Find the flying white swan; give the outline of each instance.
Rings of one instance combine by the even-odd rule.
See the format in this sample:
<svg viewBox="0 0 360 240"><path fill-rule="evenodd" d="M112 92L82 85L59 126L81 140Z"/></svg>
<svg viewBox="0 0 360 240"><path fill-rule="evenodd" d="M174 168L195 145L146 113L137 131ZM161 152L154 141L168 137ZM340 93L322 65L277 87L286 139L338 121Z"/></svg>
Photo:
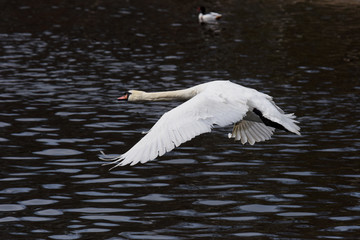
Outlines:
<svg viewBox="0 0 360 240"><path fill-rule="evenodd" d="M216 23L222 16L221 14L213 12L207 13L206 12L205 7L201 6L197 8L197 9L199 13L198 17L199 21L199 23L203 23L212 24Z"/></svg>
<svg viewBox="0 0 360 240"><path fill-rule="evenodd" d="M133 90L126 92L124 96L117 99L131 102L154 101L188 100L164 114L141 140L125 153L115 158L107 158L104 154L100 159L109 161L117 167L129 164L134 165L140 162L144 163L164 154L170 151L181 144L201 134L210 132L215 125L222 127L230 124L234 124L233 130L229 137L240 140L243 145L247 142L252 145L256 142L264 141L270 139L275 129L276 128L300 135L299 128L293 114L285 114L273 101L271 96L243 86L227 81L212 81L186 89L173 91L157 92L148 92Z"/></svg>

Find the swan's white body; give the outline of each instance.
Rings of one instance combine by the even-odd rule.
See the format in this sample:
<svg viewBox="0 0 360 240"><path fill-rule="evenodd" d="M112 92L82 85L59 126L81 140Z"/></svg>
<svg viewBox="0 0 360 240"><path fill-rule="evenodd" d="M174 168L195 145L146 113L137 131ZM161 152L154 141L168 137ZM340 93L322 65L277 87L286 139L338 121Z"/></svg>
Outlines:
<svg viewBox="0 0 360 240"><path fill-rule="evenodd" d="M179 100L187 100L186 102L167 112L162 116L144 137L129 150L125 153L116 158L110 159L103 157L102 160L112 160L116 167L129 164L134 165L140 162L144 163L164 154L170 151L181 144L203 133L211 132L212 128L216 125L222 127L231 124L235 124L232 132L229 137L239 140L244 144L247 142L250 144L270 139L275 129L272 126L300 135L299 130L301 129L296 125L295 116L292 114L286 114L272 101L272 97L268 95L246 87L227 81L213 81L182 90L164 92L150 93L132 90L128 92L128 95L118 98L130 101L156 101Z"/></svg>
<svg viewBox="0 0 360 240"><path fill-rule="evenodd" d="M212 24L216 23L222 16L221 14L214 12L205 13L205 7L199 7L198 9L199 13L198 17L199 21L199 23L203 23Z"/></svg>

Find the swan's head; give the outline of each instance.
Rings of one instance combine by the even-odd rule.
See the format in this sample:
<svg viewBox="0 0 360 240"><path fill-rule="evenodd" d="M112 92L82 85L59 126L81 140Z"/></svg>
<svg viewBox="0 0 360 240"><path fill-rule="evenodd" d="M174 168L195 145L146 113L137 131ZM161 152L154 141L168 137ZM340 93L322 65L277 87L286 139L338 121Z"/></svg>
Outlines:
<svg viewBox="0 0 360 240"><path fill-rule="evenodd" d="M130 90L126 92L125 91L124 95L118 98L119 101L142 101L143 99L143 94L146 92L135 90Z"/></svg>

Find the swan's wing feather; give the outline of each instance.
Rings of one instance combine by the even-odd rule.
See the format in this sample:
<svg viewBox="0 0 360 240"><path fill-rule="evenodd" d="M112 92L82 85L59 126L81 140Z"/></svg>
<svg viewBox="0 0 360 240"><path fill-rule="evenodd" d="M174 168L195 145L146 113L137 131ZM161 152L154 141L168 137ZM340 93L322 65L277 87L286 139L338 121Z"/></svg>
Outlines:
<svg viewBox="0 0 360 240"><path fill-rule="evenodd" d="M299 122L295 120L295 116L293 113L289 114L285 114L283 110L278 107L273 100L271 96L265 94L259 93L263 96L261 97L257 96L250 99L249 99L248 103L250 107L254 108L259 110L265 118L271 121L279 124L285 128L285 129L298 135L300 135L300 127L296 124Z"/></svg>
<svg viewBox="0 0 360 240"><path fill-rule="evenodd" d="M263 123L253 121L243 120L234 125L233 131L229 134L229 138L233 138L236 140L241 140L241 143L244 144L247 142L252 145L256 142L260 142L262 141L269 140L273 134L275 129L267 126Z"/></svg>
<svg viewBox="0 0 360 240"><path fill-rule="evenodd" d="M127 152L112 160L116 167L130 164L134 165L140 162L144 163L164 154L170 151L181 144L203 133L210 132L214 125L225 126L236 122L242 119L248 110L248 106L239 101L230 101L222 96L215 93L202 92L196 96L164 114L156 123L144 137L129 150Z"/></svg>

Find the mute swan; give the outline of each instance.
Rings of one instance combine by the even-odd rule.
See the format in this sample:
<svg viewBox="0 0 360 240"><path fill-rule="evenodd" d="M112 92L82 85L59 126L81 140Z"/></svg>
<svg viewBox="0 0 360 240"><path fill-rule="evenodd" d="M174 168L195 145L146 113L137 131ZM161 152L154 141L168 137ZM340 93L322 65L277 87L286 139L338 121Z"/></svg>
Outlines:
<svg viewBox="0 0 360 240"><path fill-rule="evenodd" d="M157 92L148 92L133 90L126 92L124 96L118 98L118 100L131 102L154 101L188 100L164 114L141 140L125 153L115 158L107 158L104 154L100 159L109 161L117 167L129 164L134 165L140 162L144 163L164 154L170 151L181 144L203 133L211 132L215 124L222 127L231 124L235 124L231 133L229 133L229 138L240 140L242 144L248 143L252 145L256 142L264 141L270 139L275 129L276 128L300 135L299 128L293 114L285 114L273 101L271 96L243 86L227 81L220 81L220 80L201 84L187 89L173 91Z"/></svg>
<svg viewBox="0 0 360 240"><path fill-rule="evenodd" d="M198 17L199 21L199 23L206 23L211 24L216 23L216 21L220 19L222 16L221 14L213 12L207 13L206 12L205 7L201 6L197 9L199 13Z"/></svg>

